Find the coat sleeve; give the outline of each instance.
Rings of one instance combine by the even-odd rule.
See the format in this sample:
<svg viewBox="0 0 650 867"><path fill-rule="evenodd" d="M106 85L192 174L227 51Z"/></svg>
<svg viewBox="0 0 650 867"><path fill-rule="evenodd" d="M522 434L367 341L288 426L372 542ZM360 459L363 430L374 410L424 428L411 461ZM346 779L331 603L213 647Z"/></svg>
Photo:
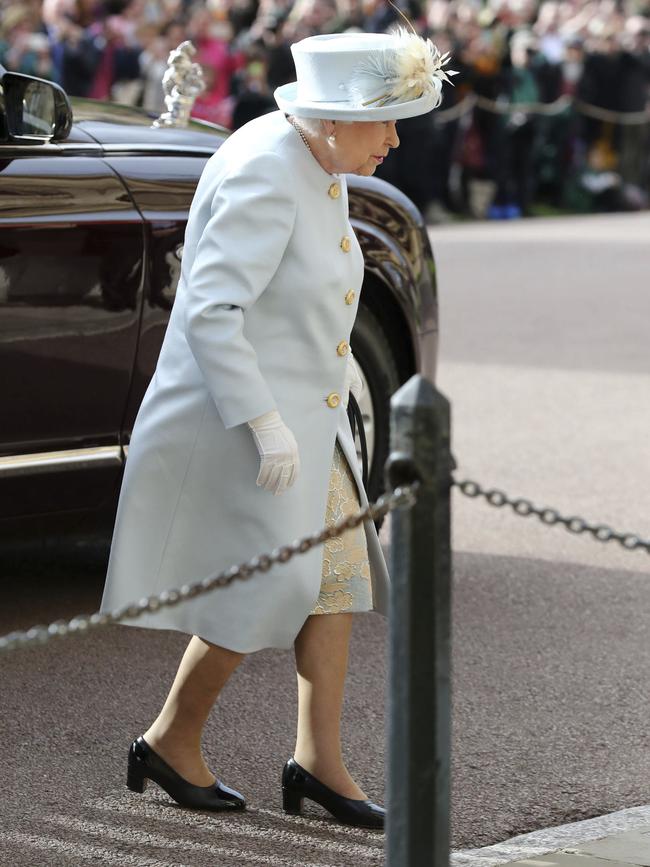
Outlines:
<svg viewBox="0 0 650 867"><path fill-rule="evenodd" d="M293 230L296 208L288 168L281 158L272 153L263 153L244 163L220 182L212 198L209 219L198 243L186 286L185 335L226 429L234 427L275 408L276 402L259 367L256 352L244 334L245 314L267 287L279 265Z"/></svg>

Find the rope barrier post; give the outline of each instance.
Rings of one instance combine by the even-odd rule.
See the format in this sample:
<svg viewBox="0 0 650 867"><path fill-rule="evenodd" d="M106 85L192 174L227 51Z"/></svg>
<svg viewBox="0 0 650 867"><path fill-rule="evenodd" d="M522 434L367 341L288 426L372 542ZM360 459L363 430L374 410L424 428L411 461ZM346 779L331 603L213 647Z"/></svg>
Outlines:
<svg viewBox="0 0 650 867"><path fill-rule="evenodd" d="M393 397L391 403L391 452L386 465L387 484L390 488L419 480L418 497L412 509L395 511L391 520L391 590L388 731L387 867L445 867L449 864L450 764L450 612L451 588L450 503L450 406L446 398L425 378L416 374Z"/></svg>

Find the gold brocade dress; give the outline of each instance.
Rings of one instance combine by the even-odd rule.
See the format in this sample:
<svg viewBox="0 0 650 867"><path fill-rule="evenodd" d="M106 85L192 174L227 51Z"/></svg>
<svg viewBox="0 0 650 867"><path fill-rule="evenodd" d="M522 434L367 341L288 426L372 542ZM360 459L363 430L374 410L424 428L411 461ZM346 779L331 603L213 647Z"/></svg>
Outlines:
<svg viewBox="0 0 650 867"><path fill-rule="evenodd" d="M369 611L373 609L372 590L369 561L364 528L360 525L336 538L326 541L324 547L320 595L310 614L318 614ZM334 452L329 482L326 516L326 526L331 525L342 518L357 512L360 507L356 485L346 459L337 441Z"/></svg>

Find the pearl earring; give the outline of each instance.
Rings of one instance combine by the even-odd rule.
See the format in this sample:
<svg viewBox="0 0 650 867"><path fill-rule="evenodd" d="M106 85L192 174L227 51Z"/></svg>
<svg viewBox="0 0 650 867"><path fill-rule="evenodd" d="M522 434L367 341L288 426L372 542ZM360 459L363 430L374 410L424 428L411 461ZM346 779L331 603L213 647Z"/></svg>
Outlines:
<svg viewBox="0 0 650 867"><path fill-rule="evenodd" d="M328 141L331 143L329 144L334 144L336 140L336 135L337 134L333 133L328 136Z"/></svg>

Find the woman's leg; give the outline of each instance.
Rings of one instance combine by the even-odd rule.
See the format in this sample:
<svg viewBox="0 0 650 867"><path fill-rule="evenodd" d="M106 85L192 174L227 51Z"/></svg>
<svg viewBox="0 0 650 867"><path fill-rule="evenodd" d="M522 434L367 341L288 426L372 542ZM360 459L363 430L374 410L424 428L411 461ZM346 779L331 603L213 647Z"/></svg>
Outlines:
<svg viewBox="0 0 650 867"><path fill-rule="evenodd" d="M340 724L348 657L348 648L353 615L348 613L312 615L308 617L295 641L295 650L299 704L297 737L294 758L298 763L322 782L344 797L363 800L367 797L350 776L343 761L340 737Z"/></svg>
<svg viewBox="0 0 650 867"><path fill-rule="evenodd" d="M204 762L201 751L201 739L203 728L216 699L231 674L244 657L244 655L207 642L197 636L193 636L186 649L170 691L164 705L157 718L144 735L146 742L176 771L190 783L201 786L211 785L216 779Z"/></svg>

